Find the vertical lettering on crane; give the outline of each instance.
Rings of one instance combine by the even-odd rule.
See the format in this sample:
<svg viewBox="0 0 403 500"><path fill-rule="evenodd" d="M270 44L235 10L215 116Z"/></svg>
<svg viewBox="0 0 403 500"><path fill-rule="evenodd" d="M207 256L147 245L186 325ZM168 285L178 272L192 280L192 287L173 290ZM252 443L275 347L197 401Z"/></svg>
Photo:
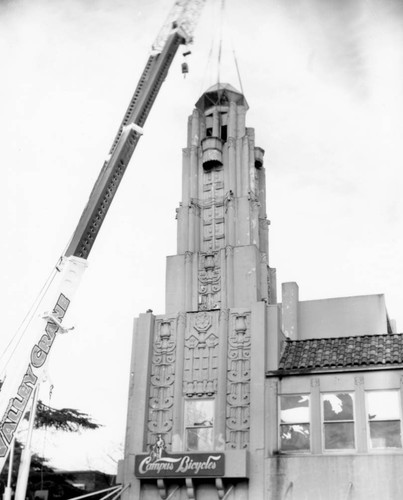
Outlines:
<svg viewBox="0 0 403 500"><path fill-rule="evenodd" d="M9 403L0 423L0 457L6 457L12 440L20 422L24 415L28 402L37 382L40 373L39 370L44 364L50 351L59 328L53 320L49 319L46 324L45 331L38 343L34 345L31 351L29 363L14 397L10 399ZM60 294L53 310L53 313L60 322L63 319L69 306L70 301L64 294Z"/></svg>

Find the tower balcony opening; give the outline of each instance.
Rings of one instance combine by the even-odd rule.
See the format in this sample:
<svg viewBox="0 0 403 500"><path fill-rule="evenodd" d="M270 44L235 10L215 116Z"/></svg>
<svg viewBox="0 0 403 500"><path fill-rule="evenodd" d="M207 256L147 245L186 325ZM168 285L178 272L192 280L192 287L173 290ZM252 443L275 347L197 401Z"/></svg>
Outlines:
<svg viewBox="0 0 403 500"><path fill-rule="evenodd" d="M202 152L202 156L203 168L208 169L212 168L215 166L223 164L222 159L222 150L223 140L217 137L205 137L201 142Z"/></svg>
<svg viewBox="0 0 403 500"><path fill-rule="evenodd" d="M255 167L258 169L262 168L263 164L264 154L265 153L263 149L259 147L255 147L254 149L255 161Z"/></svg>

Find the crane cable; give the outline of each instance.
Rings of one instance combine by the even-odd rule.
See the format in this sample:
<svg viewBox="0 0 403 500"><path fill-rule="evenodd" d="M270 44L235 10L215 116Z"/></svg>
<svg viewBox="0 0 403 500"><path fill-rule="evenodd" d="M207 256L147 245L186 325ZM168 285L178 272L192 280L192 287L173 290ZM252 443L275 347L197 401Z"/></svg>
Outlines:
<svg viewBox="0 0 403 500"><path fill-rule="evenodd" d="M225 10L225 0L221 0L220 18L219 35L219 47L218 51L217 70L217 78L218 88L220 85L220 81L221 59L222 52L223 30L223 26Z"/></svg>
<svg viewBox="0 0 403 500"><path fill-rule="evenodd" d="M0 362L1 364L4 357L8 356L6 360L0 368L0 381L3 382L6 376L6 372L9 364L22 341L26 333L30 323L37 312L42 301L53 282L57 274L62 257L59 257L41 288L37 294L31 306L5 348L0 355ZM74 233L73 233L70 238L62 253L63 256L69 245Z"/></svg>
<svg viewBox="0 0 403 500"><path fill-rule="evenodd" d="M0 363L7 354L8 357L1 369L0 379L4 381L3 378L5 376L5 372L12 358L19 346L23 338L34 315L37 311L42 300L55 278L56 274L56 265L52 270L41 289L37 294L30 308L4 350L0 356ZM14 342L15 344L10 352L9 352Z"/></svg>
<svg viewBox="0 0 403 500"><path fill-rule="evenodd" d="M233 46L234 45L232 45L234 60L237 72L237 74L239 82L242 95L245 95L244 92L242 83L240 73L238 62L235 50ZM231 42L232 44L232 39Z"/></svg>
<svg viewBox="0 0 403 500"><path fill-rule="evenodd" d="M213 78L215 57L214 57L217 40L217 36L218 28L216 10L215 8L218 2L211 2L211 14L209 17L214 21L208 26L212 26L211 43L201 83L198 95L202 95L205 91L207 86L211 86Z"/></svg>
<svg viewBox="0 0 403 500"><path fill-rule="evenodd" d="M201 86L199 93L200 94L205 91L204 87L207 73L208 73L208 69L213 60L213 56L216 40L216 32L219 31L219 36L217 54L217 83L219 88L221 81L221 64L223 53L223 48L224 38L223 34L226 16L226 5L225 0L220 0L220 11L218 16L212 15L213 19L219 18L219 26L213 27L213 37L209 52ZM244 95L244 91L240 71L239 65L233 40L231 33L229 35L231 48L238 80L242 94Z"/></svg>
<svg viewBox="0 0 403 500"><path fill-rule="evenodd" d="M239 83L241 92L244 96L244 92L240 73L238 61L231 32L229 32L230 43L234 60L236 70ZM219 68L221 63L222 29L223 21L225 13L225 0L222 0L221 5L221 24L220 31L221 29L220 36L220 47L218 60L218 64ZM218 83L220 83L220 74L218 74Z"/></svg>

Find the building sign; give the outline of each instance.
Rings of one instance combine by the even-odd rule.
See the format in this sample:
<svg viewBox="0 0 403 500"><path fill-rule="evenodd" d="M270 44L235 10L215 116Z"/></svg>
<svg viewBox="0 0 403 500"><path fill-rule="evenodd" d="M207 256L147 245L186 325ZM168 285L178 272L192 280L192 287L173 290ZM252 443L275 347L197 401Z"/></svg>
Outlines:
<svg viewBox="0 0 403 500"><path fill-rule="evenodd" d="M135 476L138 478L160 478L197 477L222 477L225 473L225 453L166 453L164 441L159 434L156 441L149 454L136 455L135 460Z"/></svg>

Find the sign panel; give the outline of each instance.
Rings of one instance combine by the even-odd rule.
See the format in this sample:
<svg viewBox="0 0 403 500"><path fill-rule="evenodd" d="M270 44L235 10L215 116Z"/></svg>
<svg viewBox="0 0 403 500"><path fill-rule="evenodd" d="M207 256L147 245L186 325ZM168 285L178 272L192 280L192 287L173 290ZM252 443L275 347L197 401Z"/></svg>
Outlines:
<svg viewBox="0 0 403 500"><path fill-rule="evenodd" d="M169 477L173 478L178 477L219 477L225 475L225 457L224 453L169 453L165 452L165 442L159 433L155 442L151 447L150 454L136 455L134 463L134 475L139 478L145 477L154 478Z"/></svg>
<svg viewBox="0 0 403 500"><path fill-rule="evenodd" d="M149 454L144 454L136 455L135 460L135 476L138 478L158 478L199 477L219 477L225 475L225 453L172 453L168 454L165 450L165 443L161 435L159 435Z"/></svg>
<svg viewBox="0 0 403 500"><path fill-rule="evenodd" d="M135 476L138 478L160 478L197 477L219 477L225 475L225 457L224 453L175 453L169 454L165 453L161 458L154 457L150 454L135 455Z"/></svg>

